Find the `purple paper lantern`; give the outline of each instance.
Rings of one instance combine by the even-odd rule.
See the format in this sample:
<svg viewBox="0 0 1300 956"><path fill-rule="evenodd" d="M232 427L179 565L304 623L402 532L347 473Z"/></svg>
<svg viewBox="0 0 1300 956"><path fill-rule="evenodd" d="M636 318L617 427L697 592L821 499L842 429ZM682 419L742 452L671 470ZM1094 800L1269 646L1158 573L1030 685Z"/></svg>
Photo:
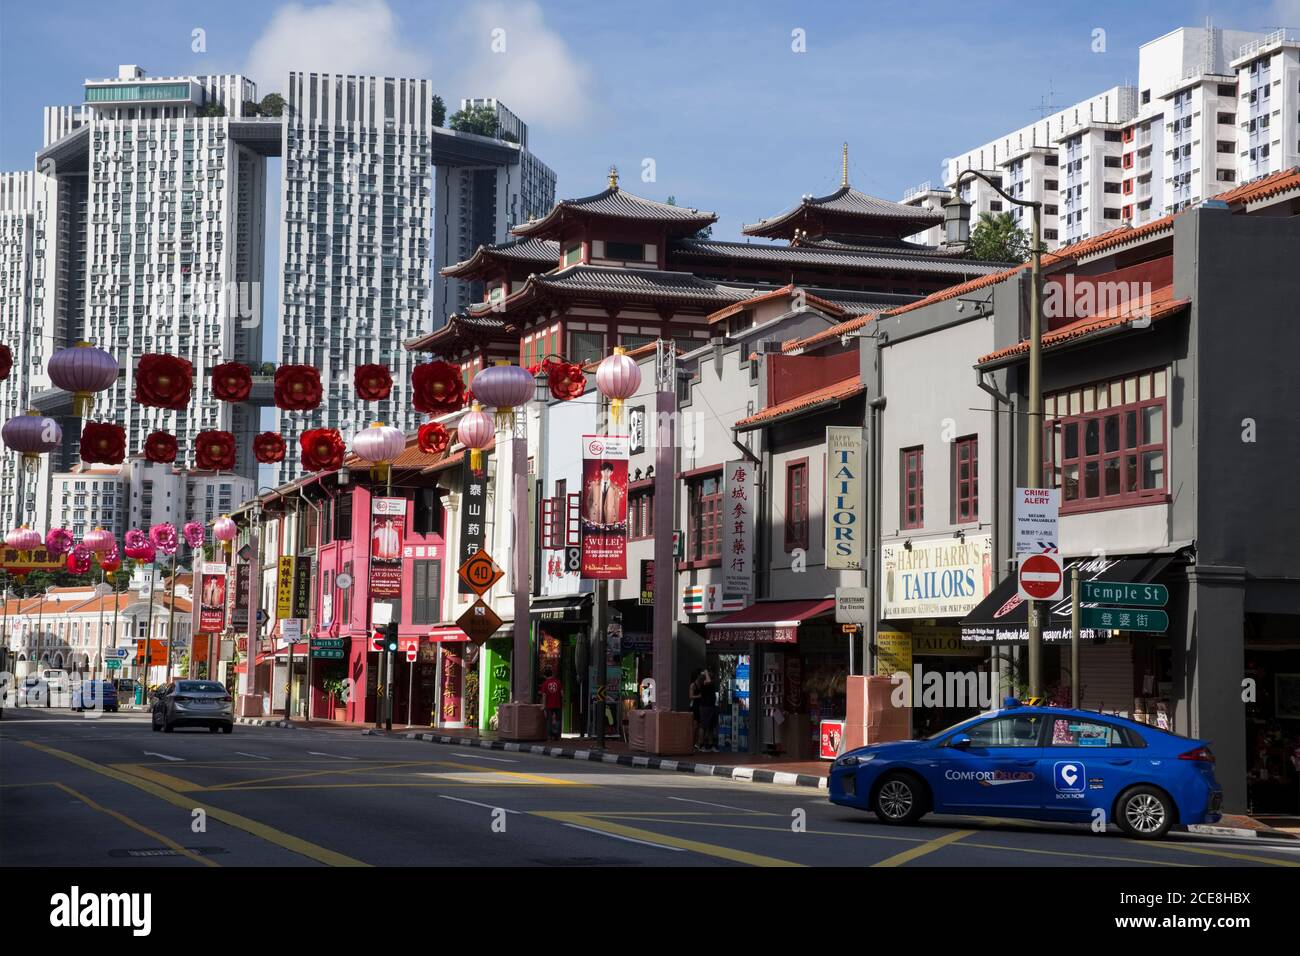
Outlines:
<svg viewBox="0 0 1300 956"><path fill-rule="evenodd" d="M57 387L73 393L73 415L82 418L89 417L95 393L110 388L118 379L119 365L110 353L83 341L54 353L47 365L49 377Z"/></svg>
<svg viewBox="0 0 1300 956"><path fill-rule="evenodd" d="M33 473L39 470L40 456L46 454L60 446L62 439L62 429L54 419L43 416L35 410L30 410L25 414L10 418L0 430L0 437L6 446L21 454L24 468Z"/></svg>
<svg viewBox="0 0 1300 956"><path fill-rule="evenodd" d="M536 386L535 378L524 368L501 361L475 374L471 387L475 400L496 410L496 428L507 429L512 427L515 408L526 404L533 396Z"/></svg>

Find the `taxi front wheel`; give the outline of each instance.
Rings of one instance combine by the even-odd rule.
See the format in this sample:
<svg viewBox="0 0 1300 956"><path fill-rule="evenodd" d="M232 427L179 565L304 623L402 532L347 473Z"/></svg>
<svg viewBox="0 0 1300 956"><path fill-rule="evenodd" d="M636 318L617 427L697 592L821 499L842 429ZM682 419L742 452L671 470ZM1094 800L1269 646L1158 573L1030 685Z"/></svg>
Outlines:
<svg viewBox="0 0 1300 956"><path fill-rule="evenodd" d="M1172 825L1174 813L1171 800L1163 791L1151 786L1136 786L1124 792L1116 804L1115 822L1127 836L1139 839L1156 839L1164 836Z"/></svg>
<svg viewBox="0 0 1300 956"><path fill-rule="evenodd" d="M876 789L872 802L872 809L882 823L901 825L913 823L926 813L925 793L918 779L907 773L892 773L883 778Z"/></svg>

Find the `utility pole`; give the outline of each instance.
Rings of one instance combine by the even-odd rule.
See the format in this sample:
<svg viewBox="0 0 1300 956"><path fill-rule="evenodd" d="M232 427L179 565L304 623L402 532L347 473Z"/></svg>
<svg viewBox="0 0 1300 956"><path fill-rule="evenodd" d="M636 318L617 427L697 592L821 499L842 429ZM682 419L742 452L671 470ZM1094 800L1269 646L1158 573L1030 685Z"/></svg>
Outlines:
<svg viewBox="0 0 1300 956"><path fill-rule="evenodd" d="M1077 563L1071 570L1071 648L1070 652L1071 670L1071 707L1078 710L1080 704L1079 660L1080 646L1080 598L1079 569Z"/></svg>
<svg viewBox="0 0 1300 956"><path fill-rule="evenodd" d="M1041 205L1036 203L1032 207L1031 260L1031 282L1029 308L1030 326L1029 333L1030 347L1028 377L1028 407L1027 476L1030 487L1042 488L1043 462L1042 446L1043 438L1041 294ZM1028 656L1030 691L1031 697L1041 697L1043 693L1042 660L1042 627L1040 602L1032 600L1027 602L1028 627Z"/></svg>
<svg viewBox="0 0 1300 956"><path fill-rule="evenodd" d="M673 710L673 629L674 591L676 578L673 536L675 515L676 381L677 367L675 345L671 340L659 339L656 352L656 404L654 501L654 557L653 658L652 669L655 691L654 710L669 711Z"/></svg>

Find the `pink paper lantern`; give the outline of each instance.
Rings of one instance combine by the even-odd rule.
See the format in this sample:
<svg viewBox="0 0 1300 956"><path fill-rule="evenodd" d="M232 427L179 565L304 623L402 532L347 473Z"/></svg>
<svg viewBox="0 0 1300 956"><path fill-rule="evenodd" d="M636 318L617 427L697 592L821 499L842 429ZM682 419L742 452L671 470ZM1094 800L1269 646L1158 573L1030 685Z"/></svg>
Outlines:
<svg viewBox="0 0 1300 956"><path fill-rule="evenodd" d="M103 554L114 548L116 543L114 535L109 531L102 528L96 528L85 535L82 542L90 551L97 555Z"/></svg>
<svg viewBox="0 0 1300 956"><path fill-rule="evenodd" d="M471 410L462 417L457 426L457 439L462 445L470 450L471 469L478 474L483 469L482 452L494 441L495 429L492 417L485 413L478 402L474 402Z"/></svg>
<svg viewBox="0 0 1300 956"><path fill-rule="evenodd" d="M95 393L109 388L117 381L119 369L118 363L110 353L83 341L70 348L64 348L54 353L47 365L48 374L52 382L59 388L73 393L73 414L81 419L89 416Z"/></svg>
<svg viewBox="0 0 1300 956"><path fill-rule="evenodd" d="M626 355L626 351L622 346L614 348L614 353L603 360L597 368L597 386L600 393L611 400L610 420L614 424L618 424L621 420L624 401L635 394L641 383L641 371L636 361Z"/></svg>
<svg viewBox="0 0 1300 956"><path fill-rule="evenodd" d="M8 532L5 538L6 545L10 548L28 554L41 546L42 542L40 534L34 530L23 525Z"/></svg>
<svg viewBox="0 0 1300 956"><path fill-rule="evenodd" d="M475 400L496 409L496 427L504 429L512 428L515 408L526 404L533 396L536 386L535 378L525 368L502 361L495 365L485 368L476 374L472 383L472 390Z"/></svg>
<svg viewBox="0 0 1300 956"><path fill-rule="evenodd" d="M370 463L372 477L379 482L385 480L389 474L391 463L405 450L406 444L404 433L400 430L377 421L354 436L351 449L360 458Z"/></svg>
<svg viewBox="0 0 1300 956"><path fill-rule="evenodd" d="M234 540L238 532L237 524L228 515L223 515L214 522L213 531L214 536L218 541L227 542Z"/></svg>

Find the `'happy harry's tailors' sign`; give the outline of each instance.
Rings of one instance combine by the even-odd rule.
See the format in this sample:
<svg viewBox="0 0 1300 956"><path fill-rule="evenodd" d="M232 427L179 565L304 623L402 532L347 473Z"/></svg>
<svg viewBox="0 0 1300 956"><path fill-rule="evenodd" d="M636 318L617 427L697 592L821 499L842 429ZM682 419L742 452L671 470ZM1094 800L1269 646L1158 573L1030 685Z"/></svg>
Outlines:
<svg viewBox="0 0 1300 956"><path fill-rule="evenodd" d="M900 540L882 544L881 574L882 617L888 619L953 617L966 615L989 593L993 585L991 535L987 534L967 534L964 541L947 537L928 541L912 539L910 551Z"/></svg>
<svg viewBox="0 0 1300 956"><path fill-rule="evenodd" d="M863 568L865 532L865 484L866 464L864 430L857 427L831 426L826 428L826 477L825 514L826 568L842 570L859 570Z"/></svg>

